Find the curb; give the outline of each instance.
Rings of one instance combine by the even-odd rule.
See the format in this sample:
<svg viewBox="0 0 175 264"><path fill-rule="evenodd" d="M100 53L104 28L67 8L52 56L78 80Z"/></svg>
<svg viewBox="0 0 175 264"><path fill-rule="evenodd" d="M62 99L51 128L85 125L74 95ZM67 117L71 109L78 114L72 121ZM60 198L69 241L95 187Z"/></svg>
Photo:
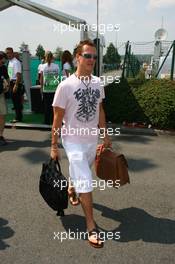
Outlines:
<svg viewBox="0 0 175 264"><path fill-rule="evenodd" d="M50 131L51 129L51 125L39 124L30 124L18 122L14 123L6 123L5 126L7 128L22 129L38 130L43 130Z"/></svg>

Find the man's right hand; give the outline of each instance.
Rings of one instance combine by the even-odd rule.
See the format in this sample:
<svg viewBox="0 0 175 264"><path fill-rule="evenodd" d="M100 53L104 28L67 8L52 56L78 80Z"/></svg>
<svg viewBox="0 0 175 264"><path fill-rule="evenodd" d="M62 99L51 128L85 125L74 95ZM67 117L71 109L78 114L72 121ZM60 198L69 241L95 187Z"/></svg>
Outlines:
<svg viewBox="0 0 175 264"><path fill-rule="evenodd" d="M52 149L51 147L51 150L50 155L52 159L56 160L56 159L60 160L61 158L60 153L58 148L56 149Z"/></svg>

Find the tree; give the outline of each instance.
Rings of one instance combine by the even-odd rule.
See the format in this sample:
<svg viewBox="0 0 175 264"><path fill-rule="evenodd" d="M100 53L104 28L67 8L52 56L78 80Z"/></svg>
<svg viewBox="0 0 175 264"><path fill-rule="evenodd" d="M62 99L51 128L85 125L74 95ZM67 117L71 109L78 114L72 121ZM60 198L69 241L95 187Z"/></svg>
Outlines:
<svg viewBox="0 0 175 264"><path fill-rule="evenodd" d="M55 51L54 54L55 59L61 60L61 57L63 52L62 48L58 46Z"/></svg>
<svg viewBox="0 0 175 264"><path fill-rule="evenodd" d="M107 51L103 58L104 63L109 64L113 64L115 63L120 64L121 60L121 58L119 54L118 55L118 51L113 44L114 43L110 43L108 47L107 46Z"/></svg>
<svg viewBox="0 0 175 264"><path fill-rule="evenodd" d="M24 42L22 42L19 48L21 54L23 51L28 51L30 53L29 49L29 45Z"/></svg>
<svg viewBox="0 0 175 264"><path fill-rule="evenodd" d="M45 52L45 51L42 45L40 43L37 47L36 52L36 56L38 56L40 60L44 58Z"/></svg>

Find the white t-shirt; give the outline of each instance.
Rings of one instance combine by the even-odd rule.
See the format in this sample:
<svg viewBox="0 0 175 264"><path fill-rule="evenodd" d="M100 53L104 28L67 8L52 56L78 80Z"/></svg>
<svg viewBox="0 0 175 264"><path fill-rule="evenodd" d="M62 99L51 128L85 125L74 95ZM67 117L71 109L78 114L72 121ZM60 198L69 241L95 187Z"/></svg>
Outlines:
<svg viewBox="0 0 175 264"><path fill-rule="evenodd" d="M43 92L49 93L51 92L55 92L56 89L59 83L59 66L57 64L53 63L52 62L49 66L48 63L44 63L42 67L43 76L43 80L44 84L43 85Z"/></svg>
<svg viewBox="0 0 175 264"><path fill-rule="evenodd" d="M66 70L70 72L71 72L72 68L70 64L67 62L63 64L63 72L62 70L63 79L64 81L67 77L66 72Z"/></svg>
<svg viewBox="0 0 175 264"><path fill-rule="evenodd" d="M38 74L40 74L42 72L43 66L45 64L39 64L38 67Z"/></svg>
<svg viewBox="0 0 175 264"><path fill-rule="evenodd" d="M55 94L52 106L61 108L65 109L64 121L64 125L61 132L63 139L69 142L80 143L86 143L97 142L98 138L99 109L99 105L104 97L104 87L100 85L100 80L98 77L91 75L91 81L86 85L74 74L73 74L65 80L59 84Z"/></svg>
<svg viewBox="0 0 175 264"><path fill-rule="evenodd" d="M11 59L13 60L9 60L8 67L8 73L10 80L16 80L17 78L17 73L21 73L21 65L20 61L15 58Z"/></svg>

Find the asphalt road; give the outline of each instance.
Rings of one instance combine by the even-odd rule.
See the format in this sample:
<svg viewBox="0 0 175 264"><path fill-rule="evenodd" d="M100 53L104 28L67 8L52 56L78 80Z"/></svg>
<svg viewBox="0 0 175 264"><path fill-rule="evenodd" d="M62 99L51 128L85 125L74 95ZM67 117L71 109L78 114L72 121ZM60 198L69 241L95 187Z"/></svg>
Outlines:
<svg viewBox="0 0 175 264"><path fill-rule="evenodd" d="M8 146L1 147L0 152L0 264L46 264L69 263L108 263L131 264L175 264L175 258L175 163L175 136L165 136L123 135L113 138L113 147L125 154L128 159L131 184L123 187L118 190L110 188L104 190L100 187L94 189L94 217L102 233L106 235L106 240L103 249L93 249L85 239L68 239L69 232L86 232L83 213L80 206L75 208L70 206L66 211L66 216L60 219L44 202L38 191L38 185L42 162L46 161L49 157L50 133L45 131L6 129L5 135L9 142ZM63 148L61 165L64 173L68 177L68 163ZM61 243L61 233L66 238ZM116 232L120 232L120 239L116 236ZM107 238L110 231L113 236Z"/></svg>

